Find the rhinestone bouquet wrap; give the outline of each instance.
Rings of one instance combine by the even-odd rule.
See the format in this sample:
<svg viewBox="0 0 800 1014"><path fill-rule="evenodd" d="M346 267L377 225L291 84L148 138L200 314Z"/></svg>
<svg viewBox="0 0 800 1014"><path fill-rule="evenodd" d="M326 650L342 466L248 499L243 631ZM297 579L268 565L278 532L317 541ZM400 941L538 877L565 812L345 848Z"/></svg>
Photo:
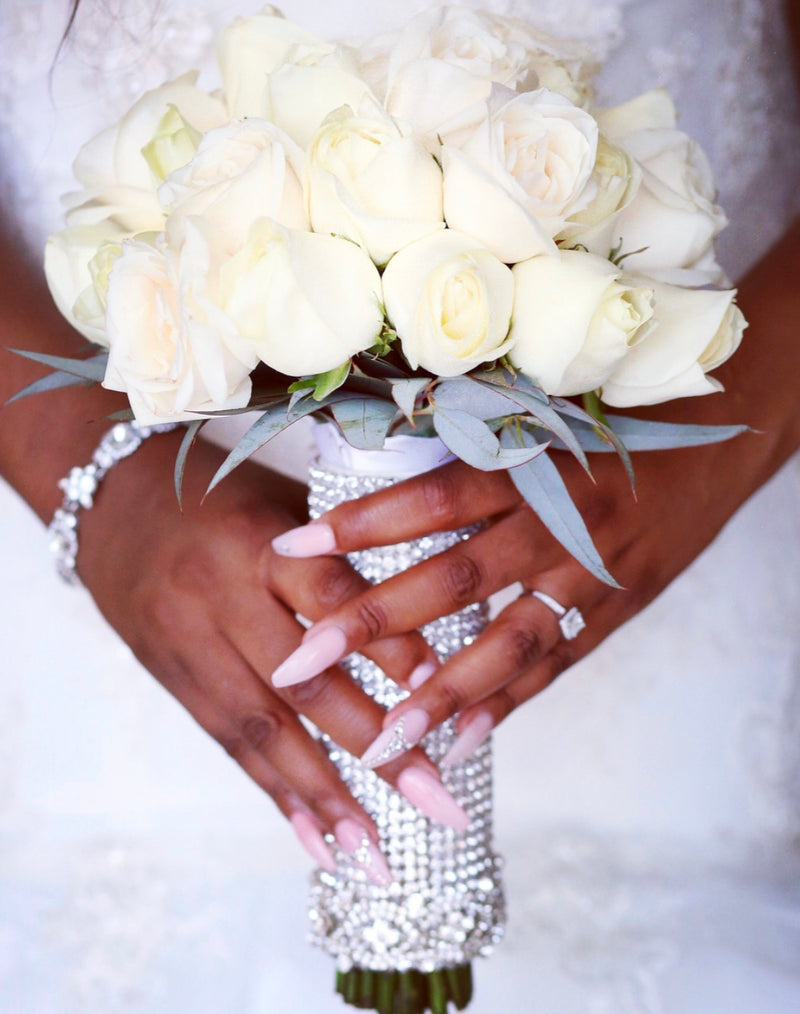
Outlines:
<svg viewBox="0 0 800 1014"><path fill-rule="evenodd" d="M492 849L492 766L490 741L483 744L470 759L443 772L446 786L472 819L465 834L431 821L361 762L323 735L323 741L351 792L375 821L380 833L380 844L396 881L388 890L371 883L355 859L338 848L336 872L315 871L309 905L312 940L335 958L340 972L356 969L404 973L414 970L425 975L468 965L475 956L488 954L503 935L504 901L501 878L501 860ZM475 528L434 534L414 541L350 554L350 563L371 582L382 581L470 536ZM317 517L344 500L357 498L393 484L398 478L355 473L317 460L310 470L309 503L311 517ZM442 661L473 640L487 624L487 604L478 603L429 624L422 632ZM388 710L408 695L371 662L356 653L342 663L365 691ZM422 744L433 762L440 761L457 735L452 720L427 735Z"/></svg>

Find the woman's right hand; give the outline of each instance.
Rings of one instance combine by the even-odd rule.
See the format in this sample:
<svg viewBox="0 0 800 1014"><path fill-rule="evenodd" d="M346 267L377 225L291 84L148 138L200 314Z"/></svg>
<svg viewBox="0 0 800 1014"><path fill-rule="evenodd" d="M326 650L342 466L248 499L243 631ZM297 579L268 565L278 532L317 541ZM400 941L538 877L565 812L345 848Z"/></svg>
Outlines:
<svg viewBox="0 0 800 1014"><path fill-rule="evenodd" d="M361 755L380 731L385 712L335 666L305 685L276 690L268 679L278 664L299 645L304 631L294 612L316 621L367 586L342 558L294 561L273 554L270 540L304 518L304 490L292 481L248 461L233 473L201 504L204 489L225 454L201 441L191 451L185 477L183 514L178 508L172 483L172 465L181 433L156 436L107 475L92 510L82 514L78 571L105 616L146 667L275 801L320 863L332 863L321 834L332 832L346 849L360 845L362 828L375 845L378 838L371 820L349 792L319 743L311 737L298 717L302 713L351 753ZM380 774L435 820L462 826L465 816L444 789L437 770L421 749L382 769ZM374 643L367 654L399 683L407 685L413 671L434 661L433 653L417 633ZM389 874L373 848L373 874L382 881Z"/></svg>

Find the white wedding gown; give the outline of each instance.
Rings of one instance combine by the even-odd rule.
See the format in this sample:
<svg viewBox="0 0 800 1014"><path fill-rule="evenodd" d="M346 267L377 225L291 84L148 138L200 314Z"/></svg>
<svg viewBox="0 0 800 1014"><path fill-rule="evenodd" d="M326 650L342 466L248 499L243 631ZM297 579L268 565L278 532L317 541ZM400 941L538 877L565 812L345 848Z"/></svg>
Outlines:
<svg viewBox="0 0 800 1014"><path fill-rule="evenodd" d="M497 736L497 846L506 855L510 918L506 939L491 960L479 964L473 1014L793 1014L800 1008L800 466L797 457L733 519L712 547L659 600L506 724ZM98 616L86 592L63 588L54 575L40 524L9 490L2 488L2 636L0 700L0 1011L23 1014L325 1014L345 1009L332 992L332 962L305 944L305 881L309 863L272 805L138 664ZM600 96L614 102L661 83L673 91L685 130L700 138L711 157L731 224L721 243L721 258L734 278L771 245L799 204L800 136L785 29L778 0L497 0L483 5L534 19L548 29L586 38L606 61ZM210 68L212 30L259 2L83 0L74 31L53 68L68 0L3 0L0 16L0 111L3 193L34 246L60 224L58 196L71 188L69 164L80 143L123 110L141 90L194 65ZM287 15L326 36L352 36L398 25L422 0L283 0Z"/></svg>

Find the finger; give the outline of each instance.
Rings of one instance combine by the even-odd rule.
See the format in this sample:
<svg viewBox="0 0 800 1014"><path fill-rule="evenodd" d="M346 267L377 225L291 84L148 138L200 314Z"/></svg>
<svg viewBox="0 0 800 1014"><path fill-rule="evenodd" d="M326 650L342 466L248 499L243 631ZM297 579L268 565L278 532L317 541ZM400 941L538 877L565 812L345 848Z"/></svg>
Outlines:
<svg viewBox="0 0 800 1014"><path fill-rule="evenodd" d="M453 613L514 583L535 570L543 570L564 552L551 537L539 539L536 535L541 526L527 505L519 505L484 531L356 596L308 631L299 650L287 659L272 675L273 686L285 686L308 679L352 651L361 651L373 641L420 627L439 617Z"/></svg>
<svg viewBox="0 0 800 1014"><path fill-rule="evenodd" d="M329 511L321 518L277 537L272 544L277 554L304 557L346 552L405 541L433 532L450 530L480 521L510 509L520 501L520 496L506 472L481 473L462 462L454 462L356 500L344 502Z"/></svg>
<svg viewBox="0 0 800 1014"><path fill-rule="evenodd" d="M270 559L268 571L268 586L277 598L291 606L296 612L312 621L322 620L347 602L369 590L370 584L353 569L345 559L334 557L301 561L275 556ZM393 680L404 687L412 686L436 668L437 659L433 650L417 630L413 630L366 645L363 653L374 662Z"/></svg>
<svg viewBox="0 0 800 1014"><path fill-rule="evenodd" d="M465 647L451 659L425 684L387 714L382 732L361 760L368 764L376 757L384 758L391 743L394 758L445 720L458 714L466 716L459 728L475 746L517 703L516 697L509 697L510 689L523 675L534 673L533 679L555 678L546 669L556 660L560 666L567 666L586 649L579 633L569 641L564 638L556 613L531 595L525 594L504 609L474 643ZM541 575L541 582L552 589L557 588L556 575ZM478 726L469 723L480 714ZM543 687L543 683L530 691L536 692ZM448 754L447 763L454 760Z"/></svg>
<svg viewBox="0 0 800 1014"><path fill-rule="evenodd" d="M260 626L261 614L257 595L250 595L238 613L227 620L226 629L244 655L261 687L268 693L277 695L294 713L299 712L306 716L336 743L355 756L360 756L380 732L386 711L337 666L328 667L313 680L276 691L269 690L268 679L274 659L298 644L302 631L291 613L276 602L272 608L269 638L256 642L247 636ZM443 784L438 770L420 747L381 771L381 776L432 820L463 830L469 822L466 813L455 801ZM249 654L259 642L263 651Z"/></svg>

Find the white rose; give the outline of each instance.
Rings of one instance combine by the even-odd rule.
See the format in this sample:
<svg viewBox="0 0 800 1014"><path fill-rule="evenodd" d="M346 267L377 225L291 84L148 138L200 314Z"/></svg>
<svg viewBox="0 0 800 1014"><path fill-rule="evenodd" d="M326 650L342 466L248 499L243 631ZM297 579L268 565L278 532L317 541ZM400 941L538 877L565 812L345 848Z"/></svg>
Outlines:
<svg viewBox="0 0 800 1014"><path fill-rule="evenodd" d="M319 45L321 41L313 34L287 20L273 8L268 8L254 16L237 18L224 29L220 36L218 47L218 55L226 104L231 117L257 116L264 117L268 115L266 91L266 76L283 64L298 47Z"/></svg>
<svg viewBox="0 0 800 1014"><path fill-rule="evenodd" d="M248 403L251 388L250 373L258 361L249 343L242 339L232 321L218 308L215 290L217 270L213 247L194 222L184 222L180 245L170 242L170 237L163 233L153 245L137 240L127 240L109 275L106 312L109 358L104 387L126 392L137 420L145 424L193 418L216 410L242 407Z"/></svg>
<svg viewBox="0 0 800 1014"><path fill-rule="evenodd" d="M513 278L509 268L467 236L449 230L422 239L398 252L387 265L383 278L384 298L388 318L400 337L402 351L412 368L421 368L437 376L451 377L463 374L482 363L494 360L505 354L510 346L507 340L514 294Z"/></svg>
<svg viewBox="0 0 800 1014"><path fill-rule="evenodd" d="M697 143L675 128L675 111L669 96L663 91L649 93L613 109L597 114L602 129L633 156L642 168L642 181L635 198L622 212L615 223L615 236L625 254L632 254L626 260L626 269L675 284L699 286L724 282L724 275L715 259L714 240L727 223L724 213L715 202L715 188L711 168L705 155Z"/></svg>
<svg viewBox="0 0 800 1014"><path fill-rule="evenodd" d="M121 185L140 189L153 194L160 180L154 173L143 152L152 141L164 132L163 118L174 106L183 121L201 134L227 120L225 109L219 100L196 87L197 72L190 72L173 81L145 93L131 108L116 125L106 130L82 147L74 164L75 176L91 195L107 188Z"/></svg>
<svg viewBox="0 0 800 1014"><path fill-rule="evenodd" d="M304 156L290 138L268 121L249 117L211 130L204 137L191 161L171 174L159 189L159 198L173 216L201 216L215 227L219 236L224 237L225 250L231 254L241 247L254 218L270 217L291 228L308 228L301 181Z"/></svg>
<svg viewBox="0 0 800 1014"><path fill-rule="evenodd" d="M381 279L373 263L360 247L345 239L303 231L288 230L266 219L254 221L246 244L222 269L221 303L265 364L280 372L295 377L326 372L373 345L383 324Z"/></svg>
<svg viewBox="0 0 800 1014"><path fill-rule="evenodd" d="M360 76L357 55L346 47L321 44L319 46L299 48L291 54L292 58L269 75L267 81L267 117L284 130L301 148L306 149L323 122L331 112L345 105L357 110L365 98L374 99L367 84Z"/></svg>
<svg viewBox="0 0 800 1014"><path fill-rule="evenodd" d="M423 236L444 228L442 202L442 177L440 168L431 155L411 134L406 126L400 124L371 103L365 103L357 116L347 106L331 114L313 140L308 151L306 182L309 220L315 231L342 235L362 245L377 264L384 264L396 251Z"/></svg>
<svg viewBox="0 0 800 1014"><path fill-rule="evenodd" d="M386 106L392 114L411 123L418 133L434 137L447 135L460 128L462 116L471 106L486 99L493 82L521 91L543 86L565 91L571 99L582 93L582 86L573 82L569 71L561 60L562 55L578 71L581 62L577 52L585 53L585 48L559 42L525 27L521 21L455 6L440 6L415 16L400 33L375 39L364 48L365 74L376 92L385 97Z"/></svg>
<svg viewBox="0 0 800 1014"><path fill-rule="evenodd" d="M509 357L514 365L534 380L547 394L565 396L581 394L598 388L628 355L632 346L645 337L653 314L651 289L630 284L621 279L621 270L601 257L583 252L567 250L552 256L540 256L515 265L513 271L516 287L511 335L513 346Z"/></svg>
<svg viewBox="0 0 800 1014"><path fill-rule="evenodd" d="M740 343L747 322L734 302L735 291L696 290L656 283L654 287L654 327L630 353L602 386L602 400L613 406L624 407L657 403L676 398L708 394L722 389L720 382L706 374L731 356Z"/></svg>
<svg viewBox="0 0 800 1014"><path fill-rule="evenodd" d="M554 238L571 214L586 206L592 195L589 185L596 157L598 131L594 118L558 94L543 89L518 95L496 88L485 107L483 119L466 142L457 149L446 144L443 149L445 219L450 227L475 237L505 263L512 263L555 250Z"/></svg>
<svg viewBox="0 0 800 1014"><path fill-rule="evenodd" d="M44 267L48 286L58 309L71 325L89 340L100 345L108 345L105 318L107 279L110 263L121 251L120 243L127 236L120 231L116 236L106 227L88 225L70 227L49 237L45 249Z"/></svg>
<svg viewBox="0 0 800 1014"><path fill-rule="evenodd" d="M618 241L615 231L617 220L621 211L630 204L638 191L641 181L641 169L627 151L608 141L601 135L598 140L597 154L592 176L594 194L589 204L582 210L573 215L557 237L559 242L572 247L581 246L604 257L610 253Z"/></svg>

